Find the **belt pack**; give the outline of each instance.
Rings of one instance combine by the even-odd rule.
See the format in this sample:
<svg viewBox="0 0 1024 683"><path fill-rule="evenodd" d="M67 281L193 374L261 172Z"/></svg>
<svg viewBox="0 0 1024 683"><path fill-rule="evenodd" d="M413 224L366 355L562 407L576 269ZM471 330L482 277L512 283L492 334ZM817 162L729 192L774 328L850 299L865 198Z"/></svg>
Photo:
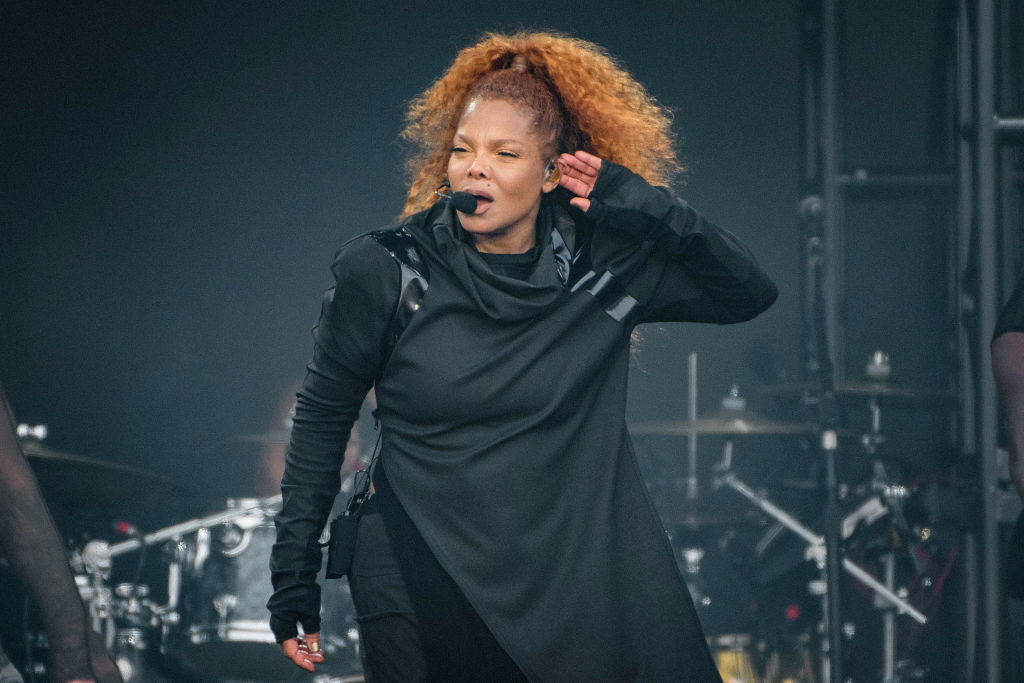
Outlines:
<svg viewBox="0 0 1024 683"><path fill-rule="evenodd" d="M344 512L333 519L330 525L330 532L327 546L326 579L337 579L347 576L351 569L354 553L359 519L366 503L372 494L368 491L369 483L369 476L367 476L366 490L360 491L351 497Z"/></svg>

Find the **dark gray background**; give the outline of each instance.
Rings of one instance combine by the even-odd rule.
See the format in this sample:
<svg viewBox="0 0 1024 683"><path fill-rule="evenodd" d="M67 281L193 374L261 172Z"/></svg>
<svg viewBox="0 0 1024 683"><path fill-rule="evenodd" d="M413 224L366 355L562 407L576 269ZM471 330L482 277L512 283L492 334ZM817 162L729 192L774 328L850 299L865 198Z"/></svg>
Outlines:
<svg viewBox="0 0 1024 683"><path fill-rule="evenodd" d="M699 353L702 413L712 409L733 381L745 386L799 376L800 246L797 216L800 162L797 1L723 2L561 3L253 3L231 2L121 3L6 2L0 10L3 103L0 112L0 375L20 422L48 424L52 447L166 474L212 501L242 492L259 447L238 437L267 431L280 394L301 377L311 350L310 335L334 250L349 237L387 223L400 211L405 194L398 137L407 101L437 78L459 49L487 30L552 27L604 45L673 112L688 173L677 189L706 216L739 234L780 286L779 303L754 322L734 327L688 326L647 329L632 379L630 415L636 421L686 415L686 353ZM872 114L864 144L882 138L894 163L925 153L893 128L897 121L918 131L923 92L910 56L931 48L932 35L919 34L917 22L872 22L870 12L894 11L876 2L859 25L864 52L883 77L884 94L855 98L854 114ZM915 330L890 340L884 317L868 328L854 365L874 346L887 347L898 360L914 356ZM912 272L914 297L937 287L931 308L944 312L942 259L925 260ZM915 310L896 301L884 308L907 324ZM908 67L905 81L886 65L899 58ZM880 277L887 287L909 287L904 280ZM893 236L881 231L872 253Z"/></svg>

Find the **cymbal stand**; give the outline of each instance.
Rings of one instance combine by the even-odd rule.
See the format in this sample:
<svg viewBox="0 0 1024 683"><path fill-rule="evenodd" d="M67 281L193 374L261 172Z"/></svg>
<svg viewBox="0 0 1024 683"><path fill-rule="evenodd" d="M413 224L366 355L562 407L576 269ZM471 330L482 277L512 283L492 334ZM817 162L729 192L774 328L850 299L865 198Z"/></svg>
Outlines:
<svg viewBox="0 0 1024 683"><path fill-rule="evenodd" d="M88 606L88 617L91 627L95 632L103 635L108 651L113 649L116 629L115 628L111 591L106 585L106 580L110 577L111 567L111 558L108 544L103 541L93 540L86 544L80 554L81 565L85 570L87 577L87 587L79 583L79 590Z"/></svg>
<svg viewBox="0 0 1024 683"><path fill-rule="evenodd" d="M820 570L825 567L827 555L826 539L801 523L787 512L770 501L766 495L757 492L739 478L730 470L726 470L714 479L715 486L727 486L746 498L764 512L807 542L805 557L814 560ZM906 613L921 624L927 623L927 617L888 587L877 580L868 572L847 558L842 558L841 567L853 577L873 590L876 594L893 606L901 613Z"/></svg>
<svg viewBox="0 0 1024 683"><path fill-rule="evenodd" d="M865 450L870 455L874 455L880 446L885 442L885 438L881 431L881 409L877 397L872 395L868 401L868 406L871 423L870 432L861 436L861 444Z"/></svg>
<svg viewBox="0 0 1024 683"><path fill-rule="evenodd" d="M873 463L872 489L881 495L895 518L894 523L903 523L902 505L907 493L905 486L890 483L883 461L875 456ZM876 603L876 607L884 610L882 617L882 639L883 664L882 679L883 683L890 683L897 680L895 674L896 642L895 616L890 605ZM882 412L878 397L872 394L868 398L868 409L870 417L870 431L860 437L861 444L868 455L876 456L879 448L886 440L881 430ZM866 368L866 372L871 379L881 381L888 379L890 367L888 354L880 350L874 353ZM895 573L895 554L891 549L880 557L885 577L885 585L890 591L894 589Z"/></svg>
<svg viewBox="0 0 1024 683"><path fill-rule="evenodd" d="M896 680L895 675L896 646L895 617L892 609L887 606L883 606L885 610L882 617L883 623L883 674L882 679L883 683L891 683ZM895 556L891 550L886 553L881 558L886 588L891 591L894 587L895 575Z"/></svg>
<svg viewBox="0 0 1024 683"><path fill-rule="evenodd" d="M818 564L824 575L821 584L823 613L821 641L822 675L823 683L843 683L842 666L841 608L840 591L840 565L845 566L842 553L836 458L838 447L837 416L834 369L826 303L825 243L815 229L820 228L820 212L808 210L805 222L808 229L808 237L805 247L806 269L809 277L808 316L813 332L808 347L810 358L808 366L813 386L818 390L812 393L817 405L817 420L819 439L819 451L823 457L825 468L824 484L826 495L824 514L825 531L821 546L826 554Z"/></svg>
<svg viewBox="0 0 1024 683"><path fill-rule="evenodd" d="M907 528L903 515L903 504L908 495L907 487L889 482L890 478L882 461L875 458L873 466L872 490L881 497L890 513L888 523L898 528ZM898 680L895 673L896 663L896 635L894 610L890 604L876 600L876 607L885 611L882 615L883 661L883 683L891 683ZM895 551L890 547L880 558L884 573L886 587L892 591L895 586ZM877 435L879 440L872 443L881 443L882 437L877 432L877 418L873 418L872 434ZM872 403L877 409L877 401L872 397Z"/></svg>
<svg viewBox="0 0 1024 683"><path fill-rule="evenodd" d="M686 505L688 514L695 512L699 492L697 466L698 457L697 450L697 434L694 429L687 434L688 446L687 474L686 483ZM695 423L697 416L697 355L694 351L688 354L688 397L687 416L691 425Z"/></svg>

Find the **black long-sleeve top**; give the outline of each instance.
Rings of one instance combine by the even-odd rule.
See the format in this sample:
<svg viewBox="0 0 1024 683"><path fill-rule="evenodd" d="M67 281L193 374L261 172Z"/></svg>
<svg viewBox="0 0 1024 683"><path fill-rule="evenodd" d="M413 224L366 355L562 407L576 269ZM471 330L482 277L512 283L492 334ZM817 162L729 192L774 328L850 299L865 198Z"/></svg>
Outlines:
<svg viewBox="0 0 1024 683"><path fill-rule="evenodd" d="M531 680L673 680L685 669L696 680L717 677L686 589L638 471L626 431L625 404L630 335L635 324L654 321L742 322L767 309L778 295L774 285L733 235L711 224L664 188L654 188L626 168L604 161L586 215L543 201L537 227L538 257L526 281L495 273L462 236L454 210L445 202L403 220L430 272L430 287L383 368L386 335L399 293L399 264L373 239L358 237L340 250L333 265L335 285L327 294L315 333L314 356L300 394L282 487L284 501L271 563L275 592L271 599L272 627L279 640L294 635L297 620L307 632L319 629L318 538L338 487L339 460L362 397L375 382L383 437L381 461L393 490L437 558L503 646Z"/></svg>

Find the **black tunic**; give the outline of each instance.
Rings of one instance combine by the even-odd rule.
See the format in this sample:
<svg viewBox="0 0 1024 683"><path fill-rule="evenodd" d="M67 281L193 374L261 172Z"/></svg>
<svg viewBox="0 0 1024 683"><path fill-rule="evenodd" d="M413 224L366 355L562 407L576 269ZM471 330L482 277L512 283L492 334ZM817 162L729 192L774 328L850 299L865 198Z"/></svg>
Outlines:
<svg viewBox="0 0 1024 683"><path fill-rule="evenodd" d="M527 281L495 274L471 245L462 240L454 211L445 203L404 220L430 272L429 288L375 384L383 435L381 462L394 492L439 561L507 652L532 681L714 680L718 678L687 591L638 470L626 430L625 413L630 336L634 324L651 321L738 322L756 316L774 301L777 290L733 236L705 221L687 205L620 166L604 163L585 218L545 200L538 222L539 255ZM337 466L354 412L381 367L384 337L397 296L397 264L374 242L364 236L341 249L333 267L337 283L329 293L315 335L315 353L299 401L283 484L284 500L273 557L272 625L279 638L291 636L297 618L308 629L318 626L313 609L319 598L311 573L320 560L314 544L337 488ZM569 273L561 259L567 252L578 255Z"/></svg>

